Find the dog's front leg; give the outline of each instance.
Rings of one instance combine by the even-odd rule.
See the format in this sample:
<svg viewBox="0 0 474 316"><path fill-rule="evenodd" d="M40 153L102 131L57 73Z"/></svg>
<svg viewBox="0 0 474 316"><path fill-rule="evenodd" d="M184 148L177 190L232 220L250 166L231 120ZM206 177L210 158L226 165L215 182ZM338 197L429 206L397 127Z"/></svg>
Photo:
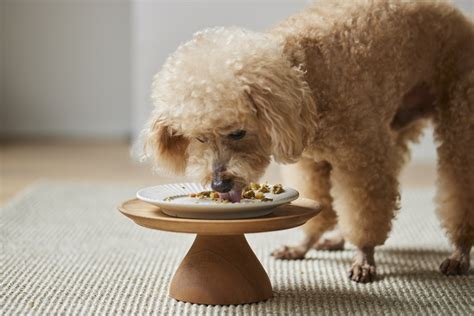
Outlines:
<svg viewBox="0 0 474 316"><path fill-rule="evenodd" d="M349 278L354 281L363 283L373 281L376 273L374 255L374 247L384 243L391 229L391 222L399 203L399 190L397 177L401 163L399 154L396 148L390 146L390 142L379 138L376 143L363 146L344 148L345 152L340 155L343 159L352 158L345 160L339 160L333 163L333 191L335 198L335 207L338 217L338 225L345 239L357 247L357 252L349 272Z"/></svg>
<svg viewBox="0 0 474 316"><path fill-rule="evenodd" d="M322 212L310 220L303 226L305 237L298 245L292 246L283 246L271 253L273 257L280 259L300 259L304 258L306 253L318 242L323 233L334 228L337 222L336 214L332 207L332 198L330 194L331 185L330 181L331 165L325 161L317 162L309 158L302 158L299 162L293 165L289 165L282 168L284 183L297 189L303 197L314 199L321 203L323 207Z"/></svg>
<svg viewBox="0 0 474 316"><path fill-rule="evenodd" d="M364 283L373 281L376 275L376 269L374 257L374 249L373 245L368 247L361 247L357 248L353 263L351 267L348 272L348 277L352 280L358 282Z"/></svg>
<svg viewBox="0 0 474 316"><path fill-rule="evenodd" d="M456 247L453 253L440 264L440 270L443 274L448 275L452 275L467 274L469 270L470 266L470 253L472 246L456 246Z"/></svg>

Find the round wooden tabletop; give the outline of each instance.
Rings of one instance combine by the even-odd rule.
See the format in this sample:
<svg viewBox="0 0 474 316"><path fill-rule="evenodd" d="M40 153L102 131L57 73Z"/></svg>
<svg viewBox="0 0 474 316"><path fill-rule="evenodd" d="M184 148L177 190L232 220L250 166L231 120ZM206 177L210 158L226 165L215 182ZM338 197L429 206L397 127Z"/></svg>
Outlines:
<svg viewBox="0 0 474 316"><path fill-rule="evenodd" d="M128 200L118 207L121 213L130 218L139 225L149 228L167 231L187 233L193 233L205 235L235 235L239 234L263 232L287 229L299 226L303 224L321 211L321 206L318 202L308 199L300 198L290 204L280 206L274 209L271 214L261 217L256 218L216 220L210 219L192 219L172 217L161 212L160 208L156 206L137 199Z"/></svg>

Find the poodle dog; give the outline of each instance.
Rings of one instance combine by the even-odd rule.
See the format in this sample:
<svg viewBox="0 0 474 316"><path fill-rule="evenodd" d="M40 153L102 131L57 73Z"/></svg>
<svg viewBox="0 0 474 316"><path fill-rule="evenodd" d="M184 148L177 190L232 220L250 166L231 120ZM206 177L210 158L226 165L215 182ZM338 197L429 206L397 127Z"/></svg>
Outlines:
<svg viewBox="0 0 474 316"><path fill-rule="evenodd" d="M470 251L474 241L474 23L449 3L441 1L405 1L376 0L372 1L325 1L314 4L287 19L267 32L254 32L238 28L212 28L196 33L192 40L182 45L168 59L154 80L152 96L155 108L145 131L145 154L154 158L157 165L176 172L197 174L214 189L237 199L245 185L261 177L272 158L277 162L290 165L285 168L287 183L299 189L302 195L320 201L324 211L305 225L306 238L299 246L281 248L272 253L275 257L285 259L303 258L310 247L340 249L346 240L358 247L348 277L355 282L370 282L375 276L374 247L384 244L391 229L391 223L399 207L399 171L408 159L408 144L417 139L428 120L433 122L438 146L438 213L454 247L453 254L441 263L440 270L447 275L464 274L470 269ZM337 226L340 233L334 240L320 240L323 234Z"/></svg>

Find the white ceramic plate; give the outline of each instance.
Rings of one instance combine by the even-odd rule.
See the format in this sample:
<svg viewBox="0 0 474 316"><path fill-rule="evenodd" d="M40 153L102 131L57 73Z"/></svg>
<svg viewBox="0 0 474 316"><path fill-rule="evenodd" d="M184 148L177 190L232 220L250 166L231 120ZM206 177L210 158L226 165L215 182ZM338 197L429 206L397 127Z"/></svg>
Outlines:
<svg viewBox="0 0 474 316"><path fill-rule="evenodd" d="M168 184L149 187L142 189L137 192L137 198L146 202L159 206L164 213L171 216L189 218L214 219L228 219L247 218L263 216L272 212L272 209L280 205L288 203L298 198L299 193L292 188L284 187L284 192L279 194L265 193L266 197L274 201L265 201L242 199L240 203L224 203L207 199L203 199L193 198L188 195L195 193L211 190L197 183L178 183L176 184Z"/></svg>

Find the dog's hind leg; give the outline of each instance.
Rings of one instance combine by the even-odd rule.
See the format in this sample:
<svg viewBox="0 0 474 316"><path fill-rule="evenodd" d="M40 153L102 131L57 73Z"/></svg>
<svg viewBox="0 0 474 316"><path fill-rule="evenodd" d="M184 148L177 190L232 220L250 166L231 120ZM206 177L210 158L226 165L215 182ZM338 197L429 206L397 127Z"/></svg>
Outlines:
<svg viewBox="0 0 474 316"><path fill-rule="evenodd" d="M449 89L446 99L440 102L434 121L436 138L440 144L438 148L438 178L437 211L447 232L449 238L455 249L451 255L441 263L440 268L441 272L447 275L454 275L467 273L470 266L470 251L474 243L474 71L471 71Z"/></svg>
<svg viewBox="0 0 474 316"><path fill-rule="evenodd" d="M319 241L314 244L313 248L317 250L325 250L329 251L338 250L343 250L344 248L345 241L339 228L337 227L332 231L324 234L319 240Z"/></svg>
<svg viewBox="0 0 474 316"><path fill-rule="evenodd" d="M332 198L330 194L330 179L331 167L329 163L325 162L317 162L308 158L302 158L297 164L285 166L283 169L284 183L296 188L300 192L301 196L313 199L318 201L323 204L323 209L320 214L308 221L303 227L305 237L299 245L293 246L283 246L272 253L272 256L281 259L302 259L305 255L321 237L323 233L334 228L337 222L336 215L332 207Z"/></svg>

